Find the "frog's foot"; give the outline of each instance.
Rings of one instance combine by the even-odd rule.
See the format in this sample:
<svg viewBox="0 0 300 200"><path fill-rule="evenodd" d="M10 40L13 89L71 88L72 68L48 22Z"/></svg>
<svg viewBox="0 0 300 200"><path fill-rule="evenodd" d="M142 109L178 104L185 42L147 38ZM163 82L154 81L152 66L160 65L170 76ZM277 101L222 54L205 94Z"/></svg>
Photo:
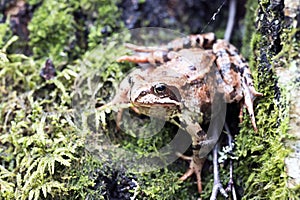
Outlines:
<svg viewBox="0 0 300 200"><path fill-rule="evenodd" d="M246 107L250 116L251 122L255 132L259 131L258 130L256 125L254 112L253 107L253 102L256 97L263 96L263 94L256 91L255 90L252 85L252 89L251 87L247 88L245 88L243 92L244 94L244 107ZM240 115L241 117L241 112L243 111L240 111Z"/></svg>
<svg viewBox="0 0 300 200"><path fill-rule="evenodd" d="M177 153L178 156L183 159L186 160L190 161L190 165L188 170L187 170L185 174L183 174L181 178L178 180L184 181L189 177L194 174L196 175L197 181L198 192L201 193L202 193L202 189L201 174L202 168L206 159L207 158L201 158L194 156L185 156L181 154Z"/></svg>

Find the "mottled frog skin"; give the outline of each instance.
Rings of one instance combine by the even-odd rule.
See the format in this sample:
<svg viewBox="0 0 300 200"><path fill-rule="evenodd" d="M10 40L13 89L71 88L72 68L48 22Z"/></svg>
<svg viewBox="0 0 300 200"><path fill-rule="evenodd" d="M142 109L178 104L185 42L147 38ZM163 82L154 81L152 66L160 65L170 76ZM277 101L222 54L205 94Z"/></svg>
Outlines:
<svg viewBox="0 0 300 200"><path fill-rule="evenodd" d="M198 190L201 194L202 189L201 182L201 170L206 158L199 158L199 153L201 146L206 139L206 134L197 120L196 115L210 116L212 102L215 97L216 92L223 94L223 99L226 103L239 102L247 108L254 130L257 131L253 109L253 102L255 97L263 95L256 91L253 85L253 79L248 64L235 47L224 40L217 40L213 33L208 33L204 34L191 35L184 38L180 38L172 41L166 45L155 47L136 46L132 44L125 45L134 51L134 55L126 55L117 59L118 62L131 62L148 65L138 68L133 71L123 80L115 97L109 104L131 103L135 112L149 115L149 110L155 107L167 109L167 118L175 115L173 114L185 112L180 117L181 122L185 125L185 129L190 135L192 139L193 157L183 157L190 160L190 169L179 179L184 180L195 173L197 177Z"/></svg>

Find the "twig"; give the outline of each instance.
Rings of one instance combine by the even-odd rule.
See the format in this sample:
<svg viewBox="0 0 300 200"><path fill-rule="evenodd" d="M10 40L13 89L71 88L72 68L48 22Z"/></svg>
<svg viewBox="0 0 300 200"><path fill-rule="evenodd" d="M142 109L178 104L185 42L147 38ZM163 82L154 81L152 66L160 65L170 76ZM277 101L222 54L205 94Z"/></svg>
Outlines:
<svg viewBox="0 0 300 200"><path fill-rule="evenodd" d="M220 192L223 196L227 198L228 196L228 195L222 185L220 180L219 173L218 160L219 142L214 146L213 153L213 167L214 179L214 183L210 200L216 200L217 198L218 191L220 191Z"/></svg>
<svg viewBox="0 0 300 200"><path fill-rule="evenodd" d="M232 32L234 25L235 20L236 10L237 1L235 0L230 0L229 5L229 11L228 20L224 36L224 39L229 42L231 37Z"/></svg>
<svg viewBox="0 0 300 200"><path fill-rule="evenodd" d="M235 187L234 189L233 173L233 162L231 158L230 160L230 178L226 189L224 189L228 192L232 192L232 196L233 200L236 200L237 199L236 194ZM225 125L224 126L227 133L228 141L230 150L233 151L233 138L228 126L226 122L225 121Z"/></svg>

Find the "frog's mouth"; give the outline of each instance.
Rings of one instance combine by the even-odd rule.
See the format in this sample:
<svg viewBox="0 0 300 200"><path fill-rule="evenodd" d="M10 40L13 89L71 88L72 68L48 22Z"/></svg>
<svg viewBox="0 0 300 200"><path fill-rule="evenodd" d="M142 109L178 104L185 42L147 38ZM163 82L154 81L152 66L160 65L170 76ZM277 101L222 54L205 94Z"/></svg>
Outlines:
<svg viewBox="0 0 300 200"><path fill-rule="evenodd" d="M149 116L153 116L157 118L168 118L176 113L180 112L180 103L176 101L173 100L173 102L168 101L166 102L147 103L143 102L144 103L137 102L133 103L133 106L138 110L140 114L143 114Z"/></svg>
<svg viewBox="0 0 300 200"><path fill-rule="evenodd" d="M132 102L134 106L139 107L151 108L152 107L175 107L181 105L179 104L181 103L176 100L170 99L169 97L161 98L158 97L154 95L148 95L144 97L140 97L136 99Z"/></svg>

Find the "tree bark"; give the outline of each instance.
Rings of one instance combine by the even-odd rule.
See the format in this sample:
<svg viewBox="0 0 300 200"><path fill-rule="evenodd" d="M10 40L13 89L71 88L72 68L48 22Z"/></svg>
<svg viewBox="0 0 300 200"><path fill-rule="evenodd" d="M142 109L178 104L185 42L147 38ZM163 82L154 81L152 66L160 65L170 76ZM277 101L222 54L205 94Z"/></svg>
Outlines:
<svg viewBox="0 0 300 200"><path fill-rule="evenodd" d="M256 23L257 29L260 36L261 40L254 50L255 52L259 52L257 57L258 61L258 80L261 80L259 84L264 85L262 81L266 78L270 79L275 83L273 84L275 106L279 109L277 124L277 133L283 135L287 133L294 138L285 141L285 146L293 151L285 158L285 167L288 177L287 186L293 188L300 184L300 100L300 52L300 33L299 29L300 25L300 1L290 0L259 0L258 16ZM266 76L266 73L272 74L272 76ZM288 126L284 126L286 122Z"/></svg>

